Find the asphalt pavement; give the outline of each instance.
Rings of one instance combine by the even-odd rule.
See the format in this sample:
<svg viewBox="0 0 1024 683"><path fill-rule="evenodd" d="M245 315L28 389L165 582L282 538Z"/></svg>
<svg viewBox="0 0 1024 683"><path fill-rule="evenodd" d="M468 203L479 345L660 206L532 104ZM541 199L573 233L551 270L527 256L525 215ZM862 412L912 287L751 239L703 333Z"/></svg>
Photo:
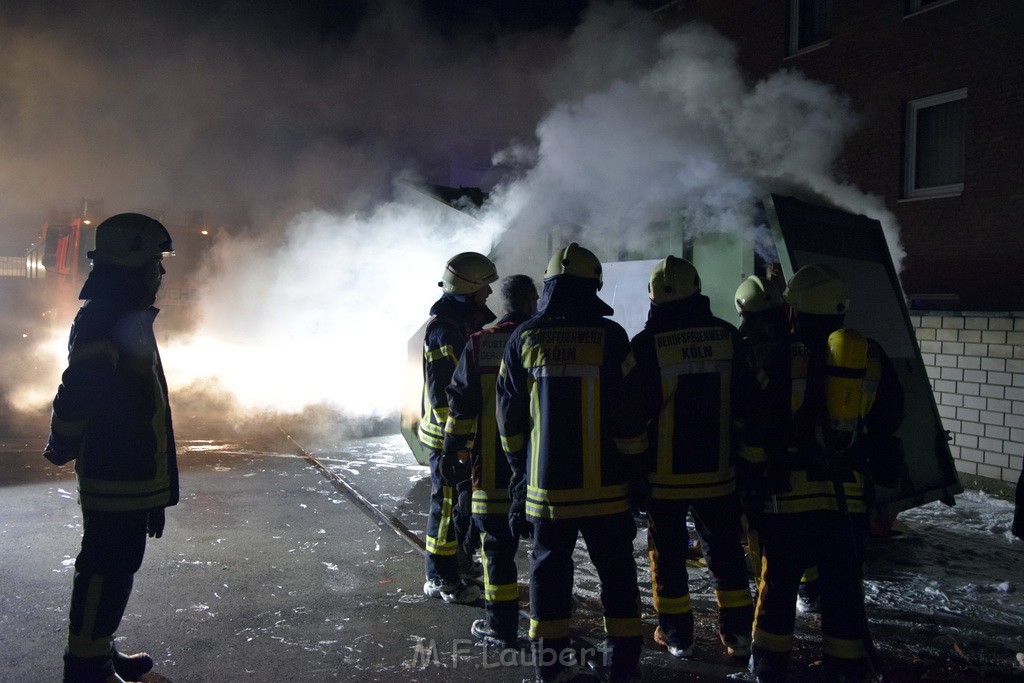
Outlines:
<svg viewBox="0 0 1024 683"><path fill-rule="evenodd" d="M180 442L182 502L169 511L164 537L151 540L118 636L121 651L148 651L157 662L147 681L177 683L227 681L491 681L498 683L533 679L529 650L500 652L474 642L468 631L473 620L483 616L483 605L449 605L423 595L422 535L429 491L426 469L417 465L398 435L356 440L310 451L282 436L280 442L257 446L221 440ZM74 558L81 539L81 519L72 467L55 468L40 457L42 441L0 439L0 681L59 682ZM713 588L699 563L691 567L691 590L698 622L697 658L686 662L669 657L652 642L655 620L650 608L650 577L645 565L644 535L639 533L635 545L644 609L645 644L643 662L645 681L718 681L743 666L727 656L716 639ZM600 587L579 543L573 632L583 648L601 640ZM954 680L971 680L955 662L914 662L913 649L895 644L906 633L878 643L891 666L892 680L922 680L921 671L948 671ZM796 656L796 680L819 680L814 660L819 651L815 623L800 625ZM527 547L522 547L520 585L525 608Z"/></svg>
<svg viewBox="0 0 1024 683"><path fill-rule="evenodd" d="M479 681L484 650L470 642L469 625L482 615L482 606L447 605L422 595L423 571L421 553L391 530L380 526L303 458L293 453L253 450L222 442L185 442L181 453L182 503L169 511L164 538L151 540L119 633L118 648L127 652L148 651L157 664L146 680L175 682L350 680L373 681ZM21 441L0 446L0 681L59 681L74 558L80 542L81 524L72 469L52 467L39 456L41 443ZM487 680L520 682L530 670L515 666L488 667Z"/></svg>

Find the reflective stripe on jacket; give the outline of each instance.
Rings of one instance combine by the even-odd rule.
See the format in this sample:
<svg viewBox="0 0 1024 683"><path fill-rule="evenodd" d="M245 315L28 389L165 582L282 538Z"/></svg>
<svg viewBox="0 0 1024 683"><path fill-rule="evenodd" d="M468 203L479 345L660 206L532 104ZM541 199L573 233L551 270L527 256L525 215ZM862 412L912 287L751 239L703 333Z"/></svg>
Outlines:
<svg viewBox="0 0 1024 683"><path fill-rule="evenodd" d="M575 292L572 280L548 280L538 315L520 326L507 344L497 382L499 433L513 468L527 473L527 515L532 519L578 518L619 513L629 509L626 457L639 457L643 451L635 432L635 401L625 391L623 365L628 353L628 337L620 325L604 317L611 310L581 283ZM567 283L570 295L561 302L553 291Z"/></svg>
<svg viewBox="0 0 1024 683"><path fill-rule="evenodd" d="M424 381L421 400L421 417L418 427L418 437L423 446L440 451L443 447L445 425L449 412L446 390L470 333L480 330L481 325L494 319L494 315L487 308L478 308L469 298L445 294L432 306L430 313L433 317L426 327L423 345L423 373Z"/></svg>
<svg viewBox="0 0 1024 683"><path fill-rule="evenodd" d="M753 390L753 377L746 364L736 327L712 315L707 297L697 294L688 299L663 305L653 305L646 327L631 342L634 365L626 382L638 384L644 416L648 421L648 437L654 450L649 462L651 498L669 500L689 500L725 496L735 491L735 420L743 411L742 406Z"/></svg>
<svg viewBox="0 0 1024 683"><path fill-rule="evenodd" d="M759 416L764 449L751 449L751 461L764 456L770 468L783 461L789 469L788 491L779 491L765 501L764 513L786 513L840 509L832 479L817 474L829 456L821 440L821 409L824 361L813 357L811 344L794 333L781 344L770 365L765 411ZM861 395L857 434L892 435L903 420L903 392L894 368L884 351L874 340L867 339L868 345L864 377L860 381ZM850 462L850 469L843 478L843 489L849 512L865 512L867 508L863 463Z"/></svg>
<svg viewBox="0 0 1024 683"><path fill-rule="evenodd" d="M444 452L456 452L465 448L472 449L472 513L477 514L507 514L509 507L508 489L512 472L502 450L495 417L496 405L495 388L504 348L514 329L529 317L511 313L492 327L473 334L467 343L446 392L449 410L444 439Z"/></svg>

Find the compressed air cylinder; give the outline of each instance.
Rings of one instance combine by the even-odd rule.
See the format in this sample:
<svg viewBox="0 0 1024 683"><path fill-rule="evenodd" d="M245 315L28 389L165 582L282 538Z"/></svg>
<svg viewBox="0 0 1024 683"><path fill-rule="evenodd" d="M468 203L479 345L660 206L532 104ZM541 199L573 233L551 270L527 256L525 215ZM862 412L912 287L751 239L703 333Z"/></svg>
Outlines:
<svg viewBox="0 0 1024 683"><path fill-rule="evenodd" d="M828 340L828 351L826 367L826 398L831 428L838 432L852 433L857 429L862 403L863 382L866 372L868 345L867 339L857 331L847 328L842 328L830 334Z"/></svg>

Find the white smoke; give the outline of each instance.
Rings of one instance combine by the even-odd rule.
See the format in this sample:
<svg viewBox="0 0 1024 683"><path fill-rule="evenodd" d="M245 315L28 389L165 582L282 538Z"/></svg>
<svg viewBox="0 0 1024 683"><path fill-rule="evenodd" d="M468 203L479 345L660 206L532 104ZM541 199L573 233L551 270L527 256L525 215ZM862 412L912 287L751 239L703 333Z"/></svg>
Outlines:
<svg viewBox="0 0 1024 683"><path fill-rule="evenodd" d="M622 60L611 58L606 65L610 72L597 76L592 62L581 78L602 88L555 106L537 126L537 161L529 174L501 191L507 220L519 236L540 234L557 224L583 226L581 238L601 247L604 254L649 249L650 224L678 215L688 238L704 233L729 233L763 246L768 241L758 224L756 202L772 191L809 193L846 210L880 220L898 271L905 255L899 241L899 226L880 198L866 194L838 179L834 165L844 142L859 122L847 98L830 86L807 79L795 71L784 71L749 85L737 67L735 45L709 28L690 24L660 37L643 66L635 59L626 64L621 78L615 76ZM636 20L613 32L599 33L600 44L610 55L619 55L618 44L646 46L650 27ZM513 260L526 258L531 239L518 239L502 252ZM590 45L579 48L591 55ZM561 74L559 82L572 82Z"/></svg>

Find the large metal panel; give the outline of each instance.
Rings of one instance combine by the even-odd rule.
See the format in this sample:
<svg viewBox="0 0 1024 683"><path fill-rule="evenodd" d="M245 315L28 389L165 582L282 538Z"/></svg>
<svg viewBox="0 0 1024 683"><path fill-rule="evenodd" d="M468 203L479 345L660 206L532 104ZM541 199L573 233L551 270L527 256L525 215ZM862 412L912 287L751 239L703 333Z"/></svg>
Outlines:
<svg viewBox="0 0 1024 683"><path fill-rule="evenodd" d="M739 324L740 320L735 307L735 292L740 283L748 276L754 274L754 257L751 245L731 235L705 235L693 240L691 261L700 275L702 292L710 298L712 311L716 316L735 325Z"/></svg>
<svg viewBox="0 0 1024 683"><path fill-rule="evenodd" d="M880 223L873 219L779 195L771 195L764 201L767 217L773 231L782 269L788 280L798 268L811 263L825 263L836 269L848 286L851 304L845 323L877 341L892 359L904 388L906 418L898 433L906 450L906 463L898 488L880 489L874 506L889 515L936 500L952 505L954 494L962 492L948 444L947 432L943 428L903 294Z"/></svg>

